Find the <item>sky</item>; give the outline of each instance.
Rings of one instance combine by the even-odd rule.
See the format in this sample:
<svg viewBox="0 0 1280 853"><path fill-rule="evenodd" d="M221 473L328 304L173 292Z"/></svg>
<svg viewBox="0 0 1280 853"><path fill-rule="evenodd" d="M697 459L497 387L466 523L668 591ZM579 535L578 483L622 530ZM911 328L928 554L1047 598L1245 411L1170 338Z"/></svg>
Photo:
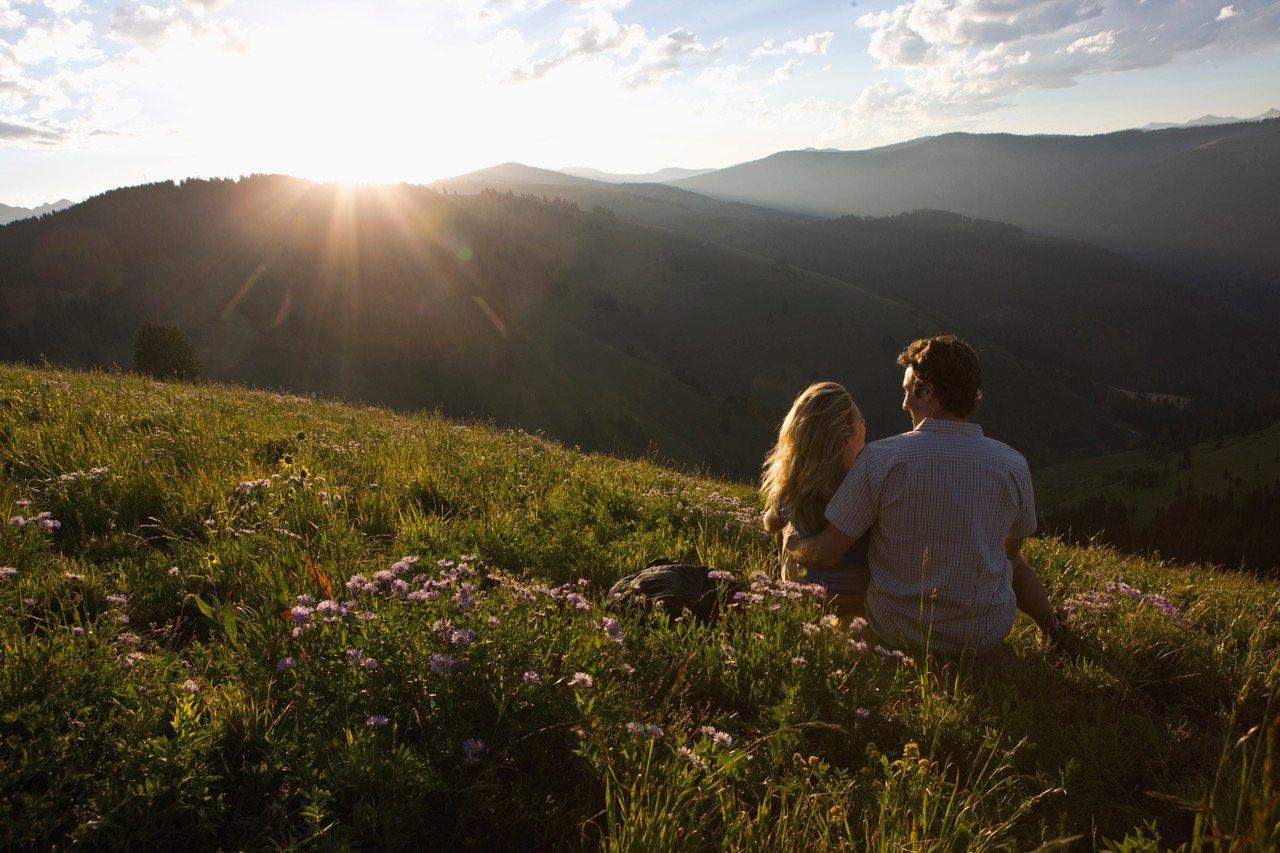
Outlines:
<svg viewBox="0 0 1280 853"><path fill-rule="evenodd" d="M1216 114L1250 117L1280 105L1280 0L786 0L697 0L0 0L0 203L29 207L63 198L75 201L118 187L169 179L281 173L323 180L420 183L511 161L547 168L581 166L640 174L668 166L713 169L800 147L861 149L948 131L1089 134Z"/></svg>

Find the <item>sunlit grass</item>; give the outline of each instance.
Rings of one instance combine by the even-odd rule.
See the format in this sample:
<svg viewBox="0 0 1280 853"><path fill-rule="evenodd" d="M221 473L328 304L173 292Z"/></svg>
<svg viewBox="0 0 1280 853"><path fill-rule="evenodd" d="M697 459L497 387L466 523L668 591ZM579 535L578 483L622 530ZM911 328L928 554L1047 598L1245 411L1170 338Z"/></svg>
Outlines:
<svg viewBox="0 0 1280 853"><path fill-rule="evenodd" d="M770 542L758 530L752 486L713 482L648 464L580 454L525 433L215 386L161 384L133 377L0 367L0 501L10 522L0 529L0 830L4 847L403 847L675 849L1028 849L1055 844L1116 849L1273 849L1280 837L1276 774L1280 631L1274 583L1037 541L1027 550L1055 602L1071 607L1073 635L1060 653L1044 647L1030 622L1018 622L1004 666L984 669L880 653L823 617L819 598L754 574L771 569ZM658 555L730 569L751 588L746 605L709 625L601 608L608 584Z"/></svg>

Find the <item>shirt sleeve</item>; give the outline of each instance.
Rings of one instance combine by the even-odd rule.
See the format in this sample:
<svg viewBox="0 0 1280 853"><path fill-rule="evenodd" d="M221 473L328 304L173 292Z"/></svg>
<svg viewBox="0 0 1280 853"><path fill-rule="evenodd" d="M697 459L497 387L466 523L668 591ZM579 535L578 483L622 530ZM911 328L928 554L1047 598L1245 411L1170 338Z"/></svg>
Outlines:
<svg viewBox="0 0 1280 853"><path fill-rule="evenodd" d="M878 479L872 475L872 454L864 450L859 456L826 507L825 516L829 523L856 540L869 530L877 517Z"/></svg>
<svg viewBox="0 0 1280 853"><path fill-rule="evenodd" d="M1021 464L1014 472L1013 480L1020 506L1009 534L1010 538L1021 539L1030 536L1037 528L1037 521L1034 496L1030 475L1024 459Z"/></svg>

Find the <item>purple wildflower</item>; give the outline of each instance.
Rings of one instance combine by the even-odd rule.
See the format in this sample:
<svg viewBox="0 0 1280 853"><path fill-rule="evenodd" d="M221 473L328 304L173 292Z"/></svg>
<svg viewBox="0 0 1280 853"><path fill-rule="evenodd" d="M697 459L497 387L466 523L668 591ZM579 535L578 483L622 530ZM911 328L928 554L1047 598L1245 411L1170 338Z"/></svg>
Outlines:
<svg viewBox="0 0 1280 853"><path fill-rule="evenodd" d="M462 743L464 760L469 763L478 763L481 755L486 750L486 744L482 739L476 738L470 738Z"/></svg>
<svg viewBox="0 0 1280 853"><path fill-rule="evenodd" d="M819 624L809 623L805 623L801 626L803 634L810 636L817 634L821 630Z"/></svg>
<svg viewBox="0 0 1280 853"><path fill-rule="evenodd" d="M704 759L697 755L688 746L682 746L677 749L677 755L680 759L685 761L695 768L701 770L706 770L708 765Z"/></svg>
<svg viewBox="0 0 1280 853"><path fill-rule="evenodd" d="M131 668L139 662L145 660L147 656L144 653L136 651L132 651L124 655L119 662L126 667Z"/></svg>
<svg viewBox="0 0 1280 853"><path fill-rule="evenodd" d="M608 638L616 644L623 644L624 632L621 622L616 617L606 617L601 620L602 626Z"/></svg>
<svg viewBox="0 0 1280 853"><path fill-rule="evenodd" d="M140 639L136 634L130 633L123 633L116 636L116 641L123 645L135 645L139 643Z"/></svg>
<svg viewBox="0 0 1280 853"><path fill-rule="evenodd" d="M387 717L383 715L372 715L367 718L366 723L367 726L376 728L388 725L389 721Z"/></svg>
<svg viewBox="0 0 1280 853"><path fill-rule="evenodd" d="M863 707L859 707L855 712L858 716L862 718L866 718L870 717L872 712L869 708Z"/></svg>
<svg viewBox="0 0 1280 853"><path fill-rule="evenodd" d="M185 692L193 695L197 693L201 690L201 686L195 679L188 679L181 685L181 689Z"/></svg>
<svg viewBox="0 0 1280 853"><path fill-rule="evenodd" d="M171 566L168 570L168 576L177 576L181 573L177 566Z"/></svg>
<svg viewBox="0 0 1280 853"><path fill-rule="evenodd" d="M450 674L456 670L458 663L458 659L451 655L438 653L430 656L428 660L430 667L434 672L444 674Z"/></svg>
<svg viewBox="0 0 1280 853"><path fill-rule="evenodd" d="M9 567L0 567L0 583L19 573L17 569L13 567Z"/></svg>
<svg viewBox="0 0 1280 853"><path fill-rule="evenodd" d="M127 598L122 595L107 595L104 599L108 602L119 606L123 606L127 605Z"/></svg>
<svg viewBox="0 0 1280 853"><path fill-rule="evenodd" d="M583 672L576 672L567 684L575 687L580 686L589 689L594 686L594 682L592 676Z"/></svg>
<svg viewBox="0 0 1280 853"><path fill-rule="evenodd" d="M277 667L278 671L283 672L296 666L296 661L292 656L287 656L278 660Z"/></svg>
<svg viewBox="0 0 1280 853"><path fill-rule="evenodd" d="M527 685L537 685L541 683L541 679L538 673L533 671L527 671L523 673L522 680Z"/></svg>
<svg viewBox="0 0 1280 853"><path fill-rule="evenodd" d="M734 580L734 575L728 571L714 569L707 572L708 579L730 581Z"/></svg>
<svg viewBox="0 0 1280 853"><path fill-rule="evenodd" d="M84 635L85 631L83 627L78 626L74 626L72 629L73 636L79 637Z"/></svg>

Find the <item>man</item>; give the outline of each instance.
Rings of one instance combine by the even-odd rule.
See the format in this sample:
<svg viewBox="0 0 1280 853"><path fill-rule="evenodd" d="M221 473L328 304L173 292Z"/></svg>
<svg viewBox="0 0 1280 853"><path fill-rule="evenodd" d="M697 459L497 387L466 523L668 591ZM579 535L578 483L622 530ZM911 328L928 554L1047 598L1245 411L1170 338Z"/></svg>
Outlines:
<svg viewBox="0 0 1280 853"><path fill-rule="evenodd" d="M872 629L883 642L900 648L927 649L944 654L988 651L999 645L1011 629L1019 603L1050 635L1060 630L1041 583L1020 554L1022 542L1037 526L1028 464L1022 456L1004 443L985 437L980 426L967 421L981 397L982 376L976 354L966 342L949 335L916 340L899 355L898 364L904 367L903 408L912 417L912 431L868 444L826 508L827 528L808 539L788 534L786 551L801 564L827 567L838 561L855 540L871 529L869 559L871 578L865 604Z"/></svg>

